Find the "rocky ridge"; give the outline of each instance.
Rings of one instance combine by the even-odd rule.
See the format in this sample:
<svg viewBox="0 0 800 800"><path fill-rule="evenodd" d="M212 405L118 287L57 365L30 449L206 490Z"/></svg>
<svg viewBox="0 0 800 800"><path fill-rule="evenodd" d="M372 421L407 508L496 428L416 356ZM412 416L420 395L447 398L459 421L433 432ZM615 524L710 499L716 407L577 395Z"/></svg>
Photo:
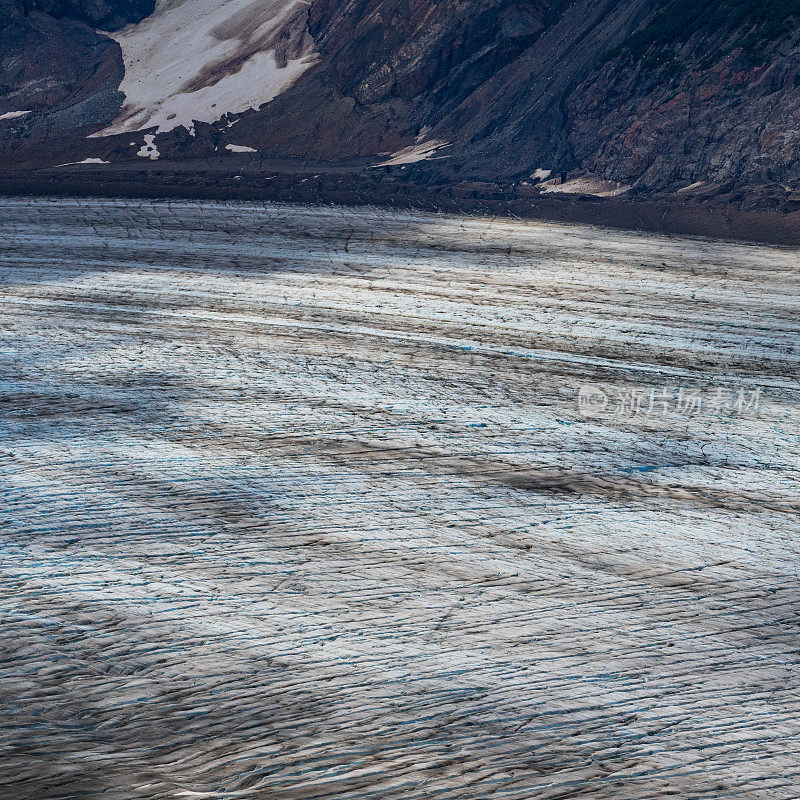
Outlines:
<svg viewBox="0 0 800 800"><path fill-rule="evenodd" d="M262 107L231 115L221 108L219 121L165 132L152 131L159 155L167 159L206 159L244 147L265 159L300 158L335 164L358 158L422 185L467 182L531 188L532 192L695 198L721 197L742 207L793 210L800 201L798 178L800 90L799 3L792 0L734 3L729 0L606 0L598 3L587 0L444 0L313 0L301 17L293 15L292 42L304 37L316 60L291 86ZM116 28L123 22L136 23L153 8L134 0L87 3L52 0L2 0L0 115L31 110L32 114L0 120L3 162L7 168L91 157L136 164L142 152L141 136L85 138L109 126L124 101L118 90L124 69L117 44L95 28Z"/></svg>

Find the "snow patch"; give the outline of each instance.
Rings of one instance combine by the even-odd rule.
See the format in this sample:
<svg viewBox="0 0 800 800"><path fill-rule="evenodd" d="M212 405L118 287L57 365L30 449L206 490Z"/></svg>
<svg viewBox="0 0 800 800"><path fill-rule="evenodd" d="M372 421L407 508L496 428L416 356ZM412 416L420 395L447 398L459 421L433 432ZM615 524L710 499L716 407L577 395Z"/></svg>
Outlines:
<svg viewBox="0 0 800 800"><path fill-rule="evenodd" d="M231 144L226 144L225 149L233 153L254 153L259 151L251 147L241 145Z"/></svg>
<svg viewBox="0 0 800 800"><path fill-rule="evenodd" d="M418 143L423 142L432 129L427 125L422 127L415 138L415 142Z"/></svg>
<svg viewBox="0 0 800 800"><path fill-rule="evenodd" d="M549 169L537 168L530 177L538 181L543 181L549 179L553 171Z"/></svg>
<svg viewBox="0 0 800 800"><path fill-rule="evenodd" d="M692 183L677 190L677 194L686 193L692 191L699 188L704 185L704 181L697 181Z"/></svg>
<svg viewBox="0 0 800 800"><path fill-rule="evenodd" d="M543 193L585 194L600 197L613 197L621 195L630 190L630 186L616 182L598 179L588 176L584 176L559 183L554 179L540 184L539 189Z"/></svg>
<svg viewBox="0 0 800 800"><path fill-rule="evenodd" d="M23 117L32 113L32 111L28 110L22 110L20 111L12 111L0 114L0 120L8 120Z"/></svg>
<svg viewBox="0 0 800 800"><path fill-rule="evenodd" d="M149 134L144 136L144 143L137 153L137 156L142 157L149 158L152 160L157 160L160 156L160 152L155 144L155 135Z"/></svg>
<svg viewBox="0 0 800 800"><path fill-rule="evenodd" d="M154 128L162 133L184 125L191 133L194 121L212 122L230 113L240 113L267 103L295 82L317 59L306 23L307 0L158 0L154 13L140 23L110 34L121 46L125 65L125 75L120 88L127 98L119 116L110 126L94 136L103 136Z"/></svg>
<svg viewBox="0 0 800 800"><path fill-rule="evenodd" d="M59 165L59 167L64 167L76 165L88 165L92 164L99 165L109 164L111 162L98 158L87 158L83 160L76 162L70 162L63 164Z"/></svg>
<svg viewBox="0 0 800 800"><path fill-rule="evenodd" d="M437 140L432 140L428 142L421 142L402 149L392 154L389 159L374 165L376 167L390 166L411 164L432 158L436 152L440 148L448 146L449 143Z"/></svg>

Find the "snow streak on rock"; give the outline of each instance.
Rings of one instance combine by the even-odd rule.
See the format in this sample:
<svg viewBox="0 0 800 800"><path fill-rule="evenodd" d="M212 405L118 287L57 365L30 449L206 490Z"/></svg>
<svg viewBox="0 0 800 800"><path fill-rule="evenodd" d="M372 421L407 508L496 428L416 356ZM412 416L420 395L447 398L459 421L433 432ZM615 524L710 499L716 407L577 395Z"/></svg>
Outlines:
<svg viewBox="0 0 800 800"><path fill-rule="evenodd" d="M238 204L4 200L0 208L0 400L0 575L0 794L4 799L129 798L467 800L722 798L789 800L800 785L800 653L798 649L800 272L795 251L566 227L408 214ZM583 419L576 393L585 384L764 386L760 414Z"/></svg>
<svg viewBox="0 0 800 800"><path fill-rule="evenodd" d="M86 158L78 162L71 162L59 165L61 167L77 166L86 165L105 165L111 163L100 158L89 157L91 158Z"/></svg>
<svg viewBox="0 0 800 800"><path fill-rule="evenodd" d="M268 102L291 85L315 60L312 41L306 26L307 1L300 0L159 0L154 13L139 24L129 26L111 36L120 43L125 64L125 76L120 89L127 97L119 118L99 135L108 135L157 127L162 132L181 126L192 129L194 121L213 122L228 113L240 113Z"/></svg>
<svg viewBox="0 0 800 800"><path fill-rule="evenodd" d="M32 113L31 111L27 110L22 110L20 111L11 111L0 114L0 121L4 120L8 120L20 118L28 115Z"/></svg>
<svg viewBox="0 0 800 800"><path fill-rule="evenodd" d="M616 182L596 179L590 176L576 178L563 182L553 179L540 182L540 190L544 193L582 194L600 197L616 197L629 191L632 187ZM546 171L538 170L534 173L534 177Z"/></svg>
<svg viewBox="0 0 800 800"><path fill-rule="evenodd" d="M375 165L376 167L402 165L415 163L432 158L441 148L446 147L449 143L433 140L432 141L420 142L410 146L391 154L389 158Z"/></svg>

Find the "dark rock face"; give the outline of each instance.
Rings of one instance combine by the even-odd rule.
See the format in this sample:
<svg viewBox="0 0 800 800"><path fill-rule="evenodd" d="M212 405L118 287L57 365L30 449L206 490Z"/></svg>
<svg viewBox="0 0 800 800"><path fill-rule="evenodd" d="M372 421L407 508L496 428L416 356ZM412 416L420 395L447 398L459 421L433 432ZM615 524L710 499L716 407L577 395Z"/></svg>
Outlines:
<svg viewBox="0 0 800 800"><path fill-rule="evenodd" d="M153 11L155 0L0 0L0 115L24 111L30 113L0 121L0 159L24 164L30 161L79 158L86 154L86 136L106 125L116 116L123 99L118 90L124 71L120 47L95 29L113 30L142 19Z"/></svg>
<svg viewBox="0 0 800 800"><path fill-rule="evenodd" d="M261 109L242 114L230 133L227 117L216 125L197 126L197 137L176 131L158 139L163 156L200 159L222 150L231 136L259 149L265 158L298 157L330 162L372 158L411 145L417 137L449 143L443 158L408 167L424 183L520 184L539 168L567 178L582 175L629 185L633 194L674 196L681 190L696 196L725 194L738 203L782 208L800 196L800 137L796 124L800 107L800 0L314 0L295 20L303 41L311 37L320 60L295 85ZM47 111L47 126L37 116L0 124L0 137L34 146L45 130L51 151L53 131L96 131L109 122L119 108L122 65L117 45L88 27L112 29L150 14L155 0L0 0L0 113L21 108ZM128 140L109 141L107 152L119 160L131 157Z"/></svg>
<svg viewBox="0 0 800 800"><path fill-rule="evenodd" d="M796 43L800 2L709 0L545 0L514 3L467 0L394 2L390 0L314 0L308 23L323 57L321 68L246 122L246 130L269 153L336 158L392 150L429 127L429 137L453 143L445 160L413 166L418 174L430 173L431 180L522 180L539 167L564 175L580 173L633 185L635 193L671 193L701 181L692 191L739 193L772 203L799 182L797 116L800 111L800 48ZM292 134L274 133L290 118Z"/></svg>
<svg viewBox="0 0 800 800"><path fill-rule="evenodd" d="M519 58L559 16L568 0L374 0L314 0L308 13L308 28L322 57L320 65L261 112L244 117L236 131L271 154L338 159L390 151L406 144L424 127L431 127L443 120L492 77Z"/></svg>
<svg viewBox="0 0 800 800"><path fill-rule="evenodd" d="M95 28L112 31L120 28L129 23L139 22L154 11L155 0L22 0L21 5L25 12L38 11L59 19L68 18L84 22Z"/></svg>
<svg viewBox="0 0 800 800"><path fill-rule="evenodd" d="M678 12L673 1L638 35L632 37L573 92L566 103L572 124L568 135L576 163L599 175L637 184L643 191L671 191L702 181L696 192L731 192L763 200L768 193L775 200L800 186L800 140L796 121L800 112L800 51L796 18L776 13L779 4L768 0L742 18L742 8L751 3L698 3L707 18L716 10L716 23L700 24L689 17L670 40L662 31L670 31L668 12ZM647 46L642 39L648 33L653 43Z"/></svg>
<svg viewBox="0 0 800 800"><path fill-rule="evenodd" d="M512 179L540 166L552 168L569 159L564 102L570 91L589 74L601 54L620 43L652 10L657 0L528 0L521 2L474 0L411 0L314 0L308 24L323 58L320 66L248 123L247 132L271 153L301 155L306 147L323 158L338 154L340 141L350 138L359 150L354 155L390 150L403 140L407 144L421 129L430 129L429 137L453 143L452 156L436 168L466 176ZM277 121L292 118L292 139L288 143Z"/></svg>
<svg viewBox="0 0 800 800"><path fill-rule="evenodd" d="M57 20L49 15L37 12L28 13L12 0L0 0L2 11L0 19L0 101L4 110L8 106L33 110L49 108L86 93L99 86L106 75L98 74L119 48L114 42L97 34L87 26L71 19Z"/></svg>
<svg viewBox="0 0 800 800"><path fill-rule="evenodd" d="M310 19L310 30L320 48L330 59L329 77L332 87L362 104L380 103L395 98L410 100L422 97L441 114L445 107L455 105L494 74L511 62L537 39L550 21L557 17L558 4L545 0L451 0L447 2L392 0L379 3L369 0L324 1L313 4Z"/></svg>
<svg viewBox="0 0 800 800"><path fill-rule="evenodd" d="M113 118L121 104L122 96L117 90L123 75L121 53L117 44L83 23L67 18L61 20L37 11L26 12L15 0L0 0L0 114L25 111L31 113L0 122L0 159L26 161L32 158L67 160L73 152L80 155L85 148L85 137Z"/></svg>

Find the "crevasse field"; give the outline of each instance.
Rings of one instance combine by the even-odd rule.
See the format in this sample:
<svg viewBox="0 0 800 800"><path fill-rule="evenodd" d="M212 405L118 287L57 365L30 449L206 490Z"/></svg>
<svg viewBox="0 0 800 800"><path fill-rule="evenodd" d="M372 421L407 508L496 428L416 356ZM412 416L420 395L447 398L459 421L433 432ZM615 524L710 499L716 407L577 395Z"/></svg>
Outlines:
<svg viewBox="0 0 800 800"><path fill-rule="evenodd" d="M0 575L0 796L9 800L189 798L467 800L710 798L792 800L800 795L800 260L793 250L555 225L366 210L185 202L0 200Z"/></svg>

